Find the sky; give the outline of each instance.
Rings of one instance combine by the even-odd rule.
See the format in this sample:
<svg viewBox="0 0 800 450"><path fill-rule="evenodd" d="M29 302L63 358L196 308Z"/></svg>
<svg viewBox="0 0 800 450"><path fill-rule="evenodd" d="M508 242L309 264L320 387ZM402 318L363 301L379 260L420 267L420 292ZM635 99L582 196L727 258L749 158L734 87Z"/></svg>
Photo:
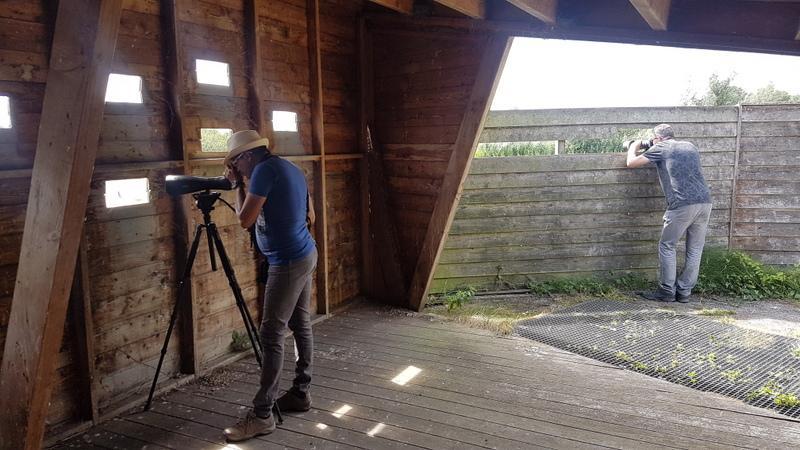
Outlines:
<svg viewBox="0 0 800 450"><path fill-rule="evenodd" d="M800 57L625 44L620 44L517 37L514 41L492 105L492 110L594 107L654 106L680 106L688 88L700 95L705 92L710 74L717 73L723 78L735 73L734 84L752 92L772 81L777 89L800 95Z"/></svg>

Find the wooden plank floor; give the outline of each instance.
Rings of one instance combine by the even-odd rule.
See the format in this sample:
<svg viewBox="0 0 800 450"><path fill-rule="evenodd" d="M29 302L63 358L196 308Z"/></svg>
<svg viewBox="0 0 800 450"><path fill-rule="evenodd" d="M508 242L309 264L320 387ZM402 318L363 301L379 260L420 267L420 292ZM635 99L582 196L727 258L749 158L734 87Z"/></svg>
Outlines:
<svg viewBox="0 0 800 450"><path fill-rule="evenodd" d="M274 434L226 447L232 449L283 448L448 449L609 448L800 448L800 423L734 400L662 381L522 339L496 337L484 331L366 306L341 314L315 326L316 347L312 388L314 407L309 413L290 415ZM249 358L228 366L223 376L225 386L189 385L160 398L149 413L134 413L103 423L55 448L226 449L221 430L246 413L258 385L258 366ZM391 380L410 366L422 370L403 386ZM293 358L288 352L281 385L288 388L292 376Z"/></svg>

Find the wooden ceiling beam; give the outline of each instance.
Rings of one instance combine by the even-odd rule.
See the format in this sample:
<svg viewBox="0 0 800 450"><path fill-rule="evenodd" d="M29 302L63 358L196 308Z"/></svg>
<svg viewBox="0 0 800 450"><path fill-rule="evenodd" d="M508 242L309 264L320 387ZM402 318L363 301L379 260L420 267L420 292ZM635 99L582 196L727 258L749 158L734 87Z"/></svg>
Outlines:
<svg viewBox="0 0 800 450"><path fill-rule="evenodd" d="M25 222L0 376L0 449L41 449L50 397L53 389L55 368L63 335L69 296L74 274L104 111L104 97L116 43L122 8L122 0L60 0L53 37Z"/></svg>
<svg viewBox="0 0 800 450"><path fill-rule="evenodd" d="M485 0L434 0L434 2L459 12L474 19L484 19L486 16L486 4Z"/></svg>
<svg viewBox="0 0 800 450"><path fill-rule="evenodd" d="M653 30L663 31L667 30L668 19L671 5L671 0L630 0L631 3Z"/></svg>
<svg viewBox="0 0 800 450"><path fill-rule="evenodd" d="M551 24L555 24L556 20L557 4L557 0L506 0L512 5L546 23Z"/></svg>
<svg viewBox="0 0 800 450"><path fill-rule="evenodd" d="M370 0L371 2L403 14L410 15L413 13L414 0Z"/></svg>

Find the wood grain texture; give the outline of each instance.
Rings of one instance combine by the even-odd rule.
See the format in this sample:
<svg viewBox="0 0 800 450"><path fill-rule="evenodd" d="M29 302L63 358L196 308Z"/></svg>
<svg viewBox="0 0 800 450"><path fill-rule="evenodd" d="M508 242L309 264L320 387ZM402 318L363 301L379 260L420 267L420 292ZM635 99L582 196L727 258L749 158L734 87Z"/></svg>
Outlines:
<svg viewBox="0 0 800 450"><path fill-rule="evenodd" d="M121 12L121 1L77 1L60 2L51 55L51 63L42 111L42 123L37 141L39 151L35 160L17 278L12 305L2 367L0 404L5 412L0 427L3 447L22 448L39 448L44 434L44 422L52 386L54 358L60 347L70 288L72 282L88 194L90 175L94 164L101 124L105 88L112 61Z"/></svg>

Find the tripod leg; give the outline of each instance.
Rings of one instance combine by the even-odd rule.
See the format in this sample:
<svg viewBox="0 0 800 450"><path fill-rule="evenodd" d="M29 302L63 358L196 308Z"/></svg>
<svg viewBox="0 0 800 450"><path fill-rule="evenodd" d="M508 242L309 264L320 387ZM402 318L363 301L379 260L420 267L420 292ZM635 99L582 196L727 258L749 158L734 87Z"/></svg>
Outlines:
<svg viewBox="0 0 800 450"><path fill-rule="evenodd" d="M178 291L175 304L172 311L169 325L161 351L159 360L149 393L145 408L145 412L150 409L153 396L164 359L166 354L169 341L176 322L181 300L184 296L187 284L197 252L202 232L204 225L197 225L194 238L189 254L186 267L179 282Z"/></svg>
<svg viewBox="0 0 800 450"><path fill-rule="evenodd" d="M241 315L259 366L262 366L262 351L258 335L258 330L253 321L246 304L240 287L236 279L234 271L223 245L221 238L220 238L215 224L213 222L207 225L207 230L209 234L213 239L220 257L221 262L234 296L236 303Z"/></svg>

